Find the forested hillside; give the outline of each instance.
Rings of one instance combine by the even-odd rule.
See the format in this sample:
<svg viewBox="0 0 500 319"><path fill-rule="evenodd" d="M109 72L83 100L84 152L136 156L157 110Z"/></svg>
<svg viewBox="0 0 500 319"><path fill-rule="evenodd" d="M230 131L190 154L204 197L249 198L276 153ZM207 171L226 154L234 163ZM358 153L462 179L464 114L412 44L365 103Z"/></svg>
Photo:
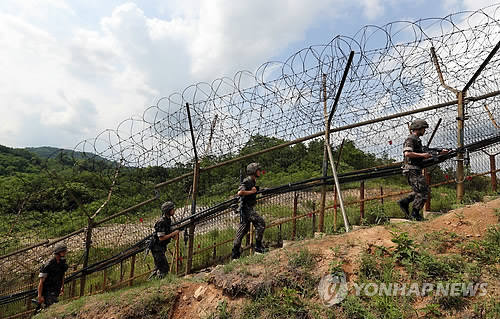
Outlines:
<svg viewBox="0 0 500 319"><path fill-rule="evenodd" d="M118 163L79 153L47 147L40 148L16 149L0 146L0 212L4 217L0 222L0 233L22 232L27 229L36 229L52 236L59 236L74 230L85 224L86 216L80 211L82 207L89 212L96 212L106 199L114 182L115 184L111 198L100 213L100 217L108 216L154 196L154 185L184 174L192 172L193 162L178 163L173 167L121 167ZM321 176L324 149L323 140L319 139L305 144L299 144L284 148L276 152L263 154L251 159L216 168L201 174L199 194L200 204L209 205L221 200L233 197L240 179L244 177L246 164L251 161L260 162L265 172L258 184L264 187L272 187ZM378 159L372 154L365 153L356 147L354 142L346 141L343 148L339 170L343 172L389 163L389 159ZM201 168L244 155L249 154L286 142L280 139L256 135L251 137L238 154L229 154L221 157L207 156L201 160ZM186 179L165 190L164 196L178 203L185 203L191 191L192 180ZM338 150L334 150L334 156L338 159ZM140 208L146 211L151 208ZM398 176L394 180L401 180Z"/></svg>

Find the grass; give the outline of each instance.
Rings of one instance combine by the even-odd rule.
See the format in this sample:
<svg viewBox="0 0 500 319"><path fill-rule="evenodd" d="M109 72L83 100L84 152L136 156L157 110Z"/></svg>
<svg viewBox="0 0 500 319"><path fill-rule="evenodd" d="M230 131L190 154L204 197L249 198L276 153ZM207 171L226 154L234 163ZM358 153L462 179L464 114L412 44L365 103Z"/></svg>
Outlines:
<svg viewBox="0 0 500 319"><path fill-rule="evenodd" d="M293 252L287 253L288 257L288 265L293 268L298 268L311 269L316 263L315 256L316 258L317 254L311 252L310 252L306 247L302 248L297 252Z"/></svg>
<svg viewBox="0 0 500 319"><path fill-rule="evenodd" d="M174 276L170 275L161 280L146 282L130 289L100 294L97 296L85 296L73 301L65 302L52 306L36 315L36 319L60 318L77 316L81 313L87 313L92 312L99 316L104 316L103 312L105 313L109 308L126 309L125 317L134 318L168 318L174 302L176 298L176 289L180 279Z"/></svg>
<svg viewBox="0 0 500 319"><path fill-rule="evenodd" d="M486 264L491 264L500 263L500 225L496 225L489 228L485 238L481 240L470 241L463 245L462 246L462 254L472 259L480 262Z"/></svg>

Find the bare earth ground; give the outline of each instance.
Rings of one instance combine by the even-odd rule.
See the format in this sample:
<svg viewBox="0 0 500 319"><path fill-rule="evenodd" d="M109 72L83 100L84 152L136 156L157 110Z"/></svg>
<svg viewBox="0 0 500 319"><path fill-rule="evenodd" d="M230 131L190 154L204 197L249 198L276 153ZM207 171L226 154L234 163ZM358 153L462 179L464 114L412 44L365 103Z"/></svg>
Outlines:
<svg viewBox="0 0 500 319"><path fill-rule="evenodd" d="M294 273L288 264L290 254L299 251L305 247L314 254L316 263L311 274L320 278L329 273L329 264L334 260L341 260L343 270L347 277L348 283L356 279L358 275L360 257L363 252L372 252L376 246L383 246L390 250L396 245L390 240L394 237L391 232L399 233L406 232L417 242L424 242L428 234L439 232L443 237L452 232L458 235L454 241L446 242L441 254L456 253L459 249L456 244L484 238L488 227L499 224L500 198L489 201L463 207L428 221L420 222L409 222L364 228L357 228L347 234L327 236L319 239L312 239L290 243L281 249L275 249L263 256L262 262L246 266L238 263L237 270L227 272L222 265L198 274L181 279L174 284L159 284L158 288L148 287L142 289L138 287L125 291L118 299L130 301L117 304L103 301L105 296L98 295L87 297L82 307L72 311L71 304L58 304L48 310L47 318L59 318L70 314L71 318L193 318L206 318L217 310L217 306L223 301L238 314L245 303L249 302L259 291L277 285L285 278L293 278L298 281L304 280L299 273ZM154 293L159 291L162 296L170 294L173 305L168 313L163 315L150 312L146 315L137 315L137 305L145 295ZM500 301L500 277L482 273L481 281L488 283L488 296ZM419 310L431 301L426 297L418 297L413 306ZM466 308L459 314L446 318L472 318L465 315L471 310ZM310 301L322 305L317 293ZM473 299L482 297L469 297Z"/></svg>

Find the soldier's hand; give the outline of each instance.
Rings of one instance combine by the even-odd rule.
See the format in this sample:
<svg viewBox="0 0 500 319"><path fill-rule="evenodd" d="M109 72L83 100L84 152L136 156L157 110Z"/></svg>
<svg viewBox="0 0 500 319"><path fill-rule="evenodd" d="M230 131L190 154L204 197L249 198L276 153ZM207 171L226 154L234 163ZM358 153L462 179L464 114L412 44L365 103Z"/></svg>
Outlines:
<svg viewBox="0 0 500 319"><path fill-rule="evenodd" d="M444 149L438 154L440 155L444 155L449 153L450 151L448 149Z"/></svg>
<svg viewBox="0 0 500 319"><path fill-rule="evenodd" d="M424 159L428 159L432 157L432 154L428 153L423 153L423 157Z"/></svg>
<svg viewBox="0 0 500 319"><path fill-rule="evenodd" d="M252 187L251 191L253 192L251 193L256 193L257 192L257 188L256 187Z"/></svg>
<svg viewBox="0 0 500 319"><path fill-rule="evenodd" d="M36 299L38 299L38 303L40 304L44 303L45 300L43 296L40 296Z"/></svg>
<svg viewBox="0 0 500 319"><path fill-rule="evenodd" d="M64 293L64 287L61 287L60 292L59 296L60 295L61 297Z"/></svg>

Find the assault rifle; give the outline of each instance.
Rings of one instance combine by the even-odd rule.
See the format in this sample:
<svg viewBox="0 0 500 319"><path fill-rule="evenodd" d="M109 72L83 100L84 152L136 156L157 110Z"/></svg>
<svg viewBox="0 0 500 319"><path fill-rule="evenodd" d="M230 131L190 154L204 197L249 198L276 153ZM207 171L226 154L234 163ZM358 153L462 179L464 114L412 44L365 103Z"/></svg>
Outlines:
<svg viewBox="0 0 500 319"><path fill-rule="evenodd" d="M437 162L439 161L438 157L443 150L446 149L450 152L454 151L454 149L444 148L432 148L425 146L423 146L423 151L427 153L431 154L434 161Z"/></svg>
<svg viewBox="0 0 500 319"><path fill-rule="evenodd" d="M441 162L445 160L449 159L454 156L458 153L462 153L464 154L463 159L464 165L468 166L470 162L469 149L467 148L458 148L460 149L452 148L431 148L424 146L423 148L424 152L431 154L434 162ZM439 155L443 149L447 149L449 152L446 154Z"/></svg>
<svg viewBox="0 0 500 319"><path fill-rule="evenodd" d="M145 255L143 261L145 261L149 252L150 252L151 248L155 245L156 241L156 235L154 231L151 235L149 235L145 242L146 249L145 250Z"/></svg>

